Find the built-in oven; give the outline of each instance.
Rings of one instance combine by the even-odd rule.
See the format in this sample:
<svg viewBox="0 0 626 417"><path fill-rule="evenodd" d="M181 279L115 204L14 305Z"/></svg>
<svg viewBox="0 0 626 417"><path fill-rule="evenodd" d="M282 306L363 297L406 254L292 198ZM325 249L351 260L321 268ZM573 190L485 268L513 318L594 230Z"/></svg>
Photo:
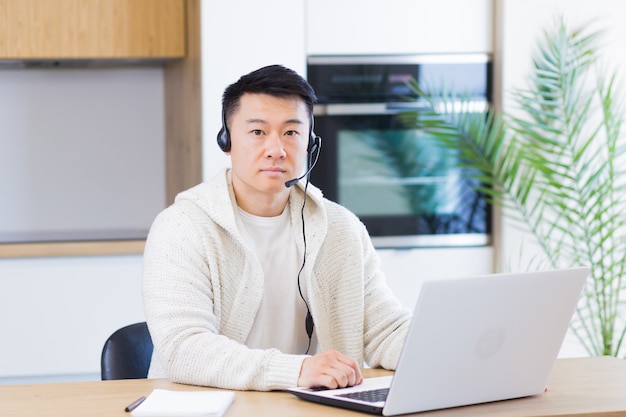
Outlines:
<svg viewBox="0 0 626 417"><path fill-rule="evenodd" d="M322 152L310 180L322 190L326 197L343 205L356 214L367 227L375 246L381 248L468 246L490 245L491 223L491 208L477 189L476 184L458 164L453 153L444 151L425 129L419 129L404 116L406 112L423 109L426 102L409 88L407 82L413 78L425 92L441 88L461 93L479 108L490 101L492 80L490 57L485 54L461 54L453 55L377 56L312 56L308 58L307 78L319 97L315 109L315 131L323 140Z"/></svg>

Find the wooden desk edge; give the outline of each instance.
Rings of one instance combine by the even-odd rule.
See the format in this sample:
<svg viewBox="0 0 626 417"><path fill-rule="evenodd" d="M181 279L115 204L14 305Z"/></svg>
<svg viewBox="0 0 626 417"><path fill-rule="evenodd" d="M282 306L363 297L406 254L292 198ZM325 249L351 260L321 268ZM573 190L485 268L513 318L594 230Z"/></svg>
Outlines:
<svg viewBox="0 0 626 417"><path fill-rule="evenodd" d="M553 372L547 393L539 396L415 414L421 417L540 417L550 416L595 417L626 416L626 360L606 357L559 359ZM34 385L14 385L0 386L0 415L4 417L31 417L44 415L48 417L101 416L129 416L123 408L139 397L147 395L155 388L178 390L206 390L211 388L178 384L165 379L141 379L132 380L76 382ZM284 391L262 392L236 391L236 398L224 417L235 417L253 415L257 417L276 417L296 415L303 417L320 415L331 416L356 416L355 412L304 401ZM364 369L364 376L369 377L387 375L391 372L379 369Z"/></svg>

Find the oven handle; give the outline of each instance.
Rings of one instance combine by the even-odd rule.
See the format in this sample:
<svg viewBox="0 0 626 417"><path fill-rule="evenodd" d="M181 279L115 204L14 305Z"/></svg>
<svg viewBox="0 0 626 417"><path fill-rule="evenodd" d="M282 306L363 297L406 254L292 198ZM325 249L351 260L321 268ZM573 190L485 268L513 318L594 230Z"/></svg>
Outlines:
<svg viewBox="0 0 626 417"><path fill-rule="evenodd" d="M320 116L347 115L392 115L407 111L423 109L428 108L428 104L424 102L409 102L405 103L361 103L339 104L316 104L314 107L314 116Z"/></svg>
<svg viewBox="0 0 626 417"><path fill-rule="evenodd" d="M362 103L340 104L316 104L314 107L314 116L339 116L344 115L348 116L353 115L357 116L362 115L393 115L404 112L415 110L427 109L431 106L423 101L418 102L394 103ZM460 111L465 109L469 109L478 113L484 113L489 107L489 103L485 100L472 100L464 104L460 101L453 101L454 111Z"/></svg>

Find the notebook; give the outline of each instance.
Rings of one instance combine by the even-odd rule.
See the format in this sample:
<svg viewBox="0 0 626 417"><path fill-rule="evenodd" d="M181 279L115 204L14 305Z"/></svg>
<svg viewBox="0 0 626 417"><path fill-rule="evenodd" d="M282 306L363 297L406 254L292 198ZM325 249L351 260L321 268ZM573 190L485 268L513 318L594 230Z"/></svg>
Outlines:
<svg viewBox="0 0 626 417"><path fill-rule="evenodd" d="M467 278L426 281L422 286L403 348L393 377L367 378L364 383L354 387L334 390L321 390L297 387L288 390L303 399L350 409L388 416L454 407L538 395L545 391L548 380L590 270L582 267L536 272L496 274ZM353 398L358 391L375 390L387 394L385 398L372 402Z"/></svg>
<svg viewBox="0 0 626 417"><path fill-rule="evenodd" d="M154 389L142 403L131 412L132 417L221 417L229 407L235 398L235 393L232 391L184 391L160 389Z"/></svg>

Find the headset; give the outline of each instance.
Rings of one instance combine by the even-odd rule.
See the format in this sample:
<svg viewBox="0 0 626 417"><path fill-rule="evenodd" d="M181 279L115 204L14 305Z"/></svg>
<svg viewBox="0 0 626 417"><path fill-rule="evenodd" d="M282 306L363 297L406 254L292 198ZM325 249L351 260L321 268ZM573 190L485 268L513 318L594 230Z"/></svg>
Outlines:
<svg viewBox="0 0 626 417"><path fill-rule="evenodd" d="M304 216L304 210L307 198L306 189L309 183L307 177L316 164L321 150L321 138L314 133L314 118L312 113L311 118L308 143L307 147L308 161L309 166L306 172L301 176L285 182L285 186L289 188L305 177L307 178L307 182L305 186L303 206L301 210L302 222L302 230L304 245L303 261L297 276L298 292L306 307L307 311L305 319L305 329L309 340L307 349L305 354L308 354L311 344L314 327L314 323L308 303L303 295L300 283L300 276L304 268L306 261L306 236ZM217 135L217 144L223 152L229 152L231 148L231 140L230 133L227 126L225 113L223 109L222 114L222 126Z"/></svg>
<svg viewBox="0 0 626 417"><path fill-rule="evenodd" d="M227 126L226 120L226 116L224 111L222 111L222 126L219 131L217 135L217 143L220 148L223 152L229 152L231 148L231 139L229 130ZM313 129L314 123L314 119L311 113L311 119L309 135L309 140L307 148L307 153L312 154L318 152L321 145L321 138L314 133ZM305 174L306 176L310 171ZM301 180L304 176L300 178Z"/></svg>

